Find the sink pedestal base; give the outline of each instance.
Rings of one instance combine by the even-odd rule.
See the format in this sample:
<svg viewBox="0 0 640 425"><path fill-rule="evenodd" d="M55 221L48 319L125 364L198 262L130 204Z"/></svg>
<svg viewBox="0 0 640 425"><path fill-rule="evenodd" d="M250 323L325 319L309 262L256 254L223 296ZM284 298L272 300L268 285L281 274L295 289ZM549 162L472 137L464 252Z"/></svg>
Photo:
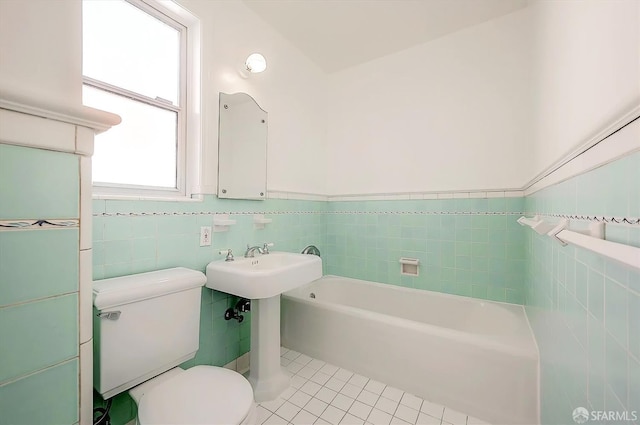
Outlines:
<svg viewBox="0 0 640 425"><path fill-rule="evenodd" d="M290 385L290 378L282 369L280 362L280 295L268 298L251 300L251 341L249 381L253 387L255 401L258 403L275 399Z"/></svg>

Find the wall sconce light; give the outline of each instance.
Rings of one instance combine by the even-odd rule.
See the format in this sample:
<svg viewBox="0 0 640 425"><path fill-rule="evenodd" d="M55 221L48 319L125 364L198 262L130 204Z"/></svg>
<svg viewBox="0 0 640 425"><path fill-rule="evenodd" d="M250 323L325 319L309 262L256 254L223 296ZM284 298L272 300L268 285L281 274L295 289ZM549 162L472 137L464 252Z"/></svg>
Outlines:
<svg viewBox="0 0 640 425"><path fill-rule="evenodd" d="M266 60L264 56L259 53L254 53L249 55L245 62L245 66L247 71L251 73L259 73L265 71L267 66Z"/></svg>

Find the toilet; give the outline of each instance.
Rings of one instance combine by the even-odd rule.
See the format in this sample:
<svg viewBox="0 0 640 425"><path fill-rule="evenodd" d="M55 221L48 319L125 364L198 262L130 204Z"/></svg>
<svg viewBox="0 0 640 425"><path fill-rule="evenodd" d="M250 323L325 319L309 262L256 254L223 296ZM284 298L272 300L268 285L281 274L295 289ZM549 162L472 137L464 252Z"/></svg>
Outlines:
<svg viewBox="0 0 640 425"><path fill-rule="evenodd" d="M206 279L204 273L184 268L174 268L96 281L93 283L94 377L94 387L106 400L127 390L137 404L138 410L137 423L141 425L162 424L255 424L256 412L252 388L247 379L235 371L213 366L197 366L184 370L177 366L194 357L199 347L199 335L201 292Z"/></svg>

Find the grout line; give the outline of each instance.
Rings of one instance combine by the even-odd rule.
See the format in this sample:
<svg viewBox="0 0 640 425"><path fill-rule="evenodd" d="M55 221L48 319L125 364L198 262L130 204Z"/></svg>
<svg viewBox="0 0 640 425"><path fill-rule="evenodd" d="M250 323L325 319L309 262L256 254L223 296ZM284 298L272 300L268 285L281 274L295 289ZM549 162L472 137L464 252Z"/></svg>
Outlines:
<svg viewBox="0 0 640 425"><path fill-rule="evenodd" d="M335 376L341 368L332 364L324 362L325 364L319 368L315 369L315 373L309 378L305 378L297 373L293 373L287 370L288 373L292 373L291 377L298 376L305 381L301 387L308 382L312 382L320 386L320 389L313 395L306 393L300 389L296 389L295 393L299 391L306 395L310 397L309 401L302 407L294 405L301 410L316 417L320 420L326 421L320 417L328 410L329 406L331 406L342 413L342 417L341 422L345 415L350 414L349 410L357 400L357 399L363 392L368 384L372 379L366 376L358 374L349 370L352 374L347 381L343 381ZM333 404L333 400L340 394L351 399L352 397L346 395L338 391L333 390L325 385L321 385L312 380L311 378L320 372L329 376L329 379L334 378L344 383L344 385L349 384L351 379L356 375L361 376L366 379L365 383L360 389L353 402L346 411L345 410ZM397 389L402 392L402 394L394 410L393 415L376 407L375 404L383 397L382 394L386 388L390 386L382 382L379 382L385 385L380 394L374 393L377 396L376 403L372 406L359 400L359 402L371 409L367 415L367 419L363 420L367 422L375 409L379 410L384 413L391 416L392 418L396 418L406 422L405 420L395 415L402 404L402 400L406 394L414 395L413 394ZM318 392L322 391L323 387L336 393L336 394L332 401L328 403L320 399L316 396ZM327 405L322 409L319 416L307 409L307 406L315 399ZM291 351L293 351L298 354L293 358L295 359L289 362L292 363L297 359L304 355L305 356L311 358L311 360L304 364L297 362L296 363L305 367L312 362L317 359L312 358L303 354L304 353L299 353L294 350L289 350L285 348L281 353L280 357L289 360L285 355ZM427 413L423 413L421 410L426 400L420 397L414 396L421 400L417 410L407 405L403 405L410 409L418 411L418 415L413 423L417 423L417 418L422 414L428 415ZM330 374L321 370L324 366L329 364L337 369L334 372ZM443 423L444 413L448 407L442 405L442 412L439 419L441 424ZM272 413L269 418L273 415L275 415L279 418L286 421L284 418L282 418L274 412L268 411ZM465 425L468 421L469 416L465 414ZM283 404L287 402L294 404L289 401L285 400ZM292 424L292 422L288 420L287 424ZM433 404L440 406L437 402ZM301 368L298 372L303 369ZM278 410L281 406L279 408L274 410ZM458 412L462 414L462 412ZM293 417L297 416L297 414Z"/></svg>
<svg viewBox="0 0 640 425"><path fill-rule="evenodd" d="M79 295L79 288L78 290L51 295L46 296L27 300L17 302L12 304L0 305L0 309L16 307L38 302L42 302L46 300L63 297L76 294Z"/></svg>
<svg viewBox="0 0 640 425"><path fill-rule="evenodd" d="M29 372L19 376L10 378L0 383L0 388L31 377L39 374L51 369L61 366L65 364L70 363L77 359L78 363L78 376L80 369L79 352L75 356L69 357L56 363L45 366L35 370Z"/></svg>

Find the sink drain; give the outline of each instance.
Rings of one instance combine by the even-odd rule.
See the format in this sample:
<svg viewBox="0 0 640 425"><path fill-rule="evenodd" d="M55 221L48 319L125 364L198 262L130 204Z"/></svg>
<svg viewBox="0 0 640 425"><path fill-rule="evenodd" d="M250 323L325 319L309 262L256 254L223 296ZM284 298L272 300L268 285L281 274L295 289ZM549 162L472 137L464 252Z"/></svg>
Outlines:
<svg viewBox="0 0 640 425"><path fill-rule="evenodd" d="M313 292L309 294L309 297L313 299L317 298L316 297L315 292L314 294Z"/></svg>

